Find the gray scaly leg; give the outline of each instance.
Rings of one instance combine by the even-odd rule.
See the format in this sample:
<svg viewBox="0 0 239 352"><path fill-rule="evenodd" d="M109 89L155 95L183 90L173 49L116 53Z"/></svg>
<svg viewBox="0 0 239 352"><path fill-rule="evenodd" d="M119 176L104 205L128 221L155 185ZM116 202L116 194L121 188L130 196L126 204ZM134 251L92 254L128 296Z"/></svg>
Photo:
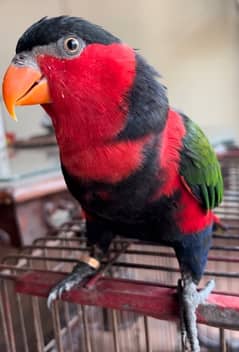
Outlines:
<svg viewBox="0 0 239 352"><path fill-rule="evenodd" d="M185 352L188 350L186 339L188 339L192 352L200 352L200 348L199 343L197 330L196 315L196 311L197 307L205 301L213 289L215 285L214 280L209 281L206 285L201 291L197 292L197 285L193 282L192 278L187 276L187 278L183 278L179 283L180 308L181 312L182 343Z"/></svg>

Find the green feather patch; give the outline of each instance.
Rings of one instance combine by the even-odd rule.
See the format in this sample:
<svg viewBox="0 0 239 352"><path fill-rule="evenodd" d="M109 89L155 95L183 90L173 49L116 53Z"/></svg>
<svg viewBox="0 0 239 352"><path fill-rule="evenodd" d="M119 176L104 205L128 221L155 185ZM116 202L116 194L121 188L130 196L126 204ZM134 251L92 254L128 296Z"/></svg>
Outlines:
<svg viewBox="0 0 239 352"><path fill-rule="evenodd" d="M183 147L181 151L180 173L184 180L187 184L196 198L200 201L203 207L208 210L218 206L221 202L223 197L223 183L220 166L214 151L207 138L199 127L191 120L182 114L187 132L183 140Z"/></svg>

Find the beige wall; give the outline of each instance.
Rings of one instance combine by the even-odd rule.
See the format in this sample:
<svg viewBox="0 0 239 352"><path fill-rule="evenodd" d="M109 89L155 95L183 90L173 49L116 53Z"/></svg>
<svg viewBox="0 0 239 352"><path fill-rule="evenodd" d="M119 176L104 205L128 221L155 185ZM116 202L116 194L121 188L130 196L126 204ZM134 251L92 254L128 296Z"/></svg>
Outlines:
<svg viewBox="0 0 239 352"><path fill-rule="evenodd" d="M116 0L43 0L39 1L25 0L6 0L0 2L1 22L0 20L1 46L0 76L13 55L17 39L26 27L42 16L47 15L51 16L65 13L84 17L103 26L116 34L135 48L139 48L148 61L157 67L163 76L162 81L167 85L170 101L172 105L183 110L197 121L214 141L222 138L235 137L239 142L239 101L238 97L239 79L238 61L239 57L239 12L235 11L234 0ZM39 130L39 118L41 110L35 107L18 109L19 122L17 125L9 120L7 122L8 129L13 129L21 135L28 135Z"/></svg>

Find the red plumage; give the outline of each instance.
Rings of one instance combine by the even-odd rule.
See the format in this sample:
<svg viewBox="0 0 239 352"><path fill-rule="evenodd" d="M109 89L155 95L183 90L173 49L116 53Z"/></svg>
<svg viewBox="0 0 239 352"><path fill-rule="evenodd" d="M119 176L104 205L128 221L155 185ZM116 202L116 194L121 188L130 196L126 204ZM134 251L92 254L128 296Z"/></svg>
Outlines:
<svg viewBox="0 0 239 352"><path fill-rule="evenodd" d="M58 142L62 150L69 149L69 141L71 144L71 152L77 153L77 150L85 150L92 146L96 146L105 142L118 134L124 127L126 121L128 109L128 105L124 98L129 91L134 81L136 64L134 51L126 45L113 44L108 46L97 44L92 44L84 49L80 56L71 60L44 55L38 56L38 62L44 75L48 77L49 87L53 103L49 105L44 106L52 118Z"/></svg>
<svg viewBox="0 0 239 352"><path fill-rule="evenodd" d="M89 147L84 150L79 149L75 150L75 145L72 151L70 146L67 151L67 146L61 150L61 159L67 169L73 176L81 178L85 180L106 182L114 184L123 180L130 176L135 170L139 169L142 163L143 155L142 151L150 137L147 136L136 141L122 141L104 145Z"/></svg>

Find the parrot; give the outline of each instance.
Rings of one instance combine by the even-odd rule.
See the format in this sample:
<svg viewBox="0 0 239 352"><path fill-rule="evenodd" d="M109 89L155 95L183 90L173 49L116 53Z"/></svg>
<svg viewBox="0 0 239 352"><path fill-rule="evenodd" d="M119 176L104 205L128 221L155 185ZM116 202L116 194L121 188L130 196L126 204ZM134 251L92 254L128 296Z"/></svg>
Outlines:
<svg viewBox="0 0 239 352"><path fill-rule="evenodd" d="M208 296L214 288L214 280L210 280L201 290L196 289L203 275L212 239L212 229L217 220L213 209L221 203L223 196L223 181L220 166L214 151L207 138L199 126L183 113L171 107L168 100L166 87L160 83L160 75L138 51L102 27L79 17L65 16L45 17L33 24L25 31L17 42L15 55L5 73L2 86L3 99L10 116L16 120L15 106L39 104L51 118L57 140L62 171L68 189L80 204L85 214L87 243L90 249L89 255L79 259L72 272L50 290L48 298L49 308L55 299L60 299L64 293L98 273L102 259L106 257L111 242L115 236L163 245L173 248L179 265L180 275L178 290L180 297L180 308L185 337L193 352L200 351L196 320L196 309Z"/></svg>

